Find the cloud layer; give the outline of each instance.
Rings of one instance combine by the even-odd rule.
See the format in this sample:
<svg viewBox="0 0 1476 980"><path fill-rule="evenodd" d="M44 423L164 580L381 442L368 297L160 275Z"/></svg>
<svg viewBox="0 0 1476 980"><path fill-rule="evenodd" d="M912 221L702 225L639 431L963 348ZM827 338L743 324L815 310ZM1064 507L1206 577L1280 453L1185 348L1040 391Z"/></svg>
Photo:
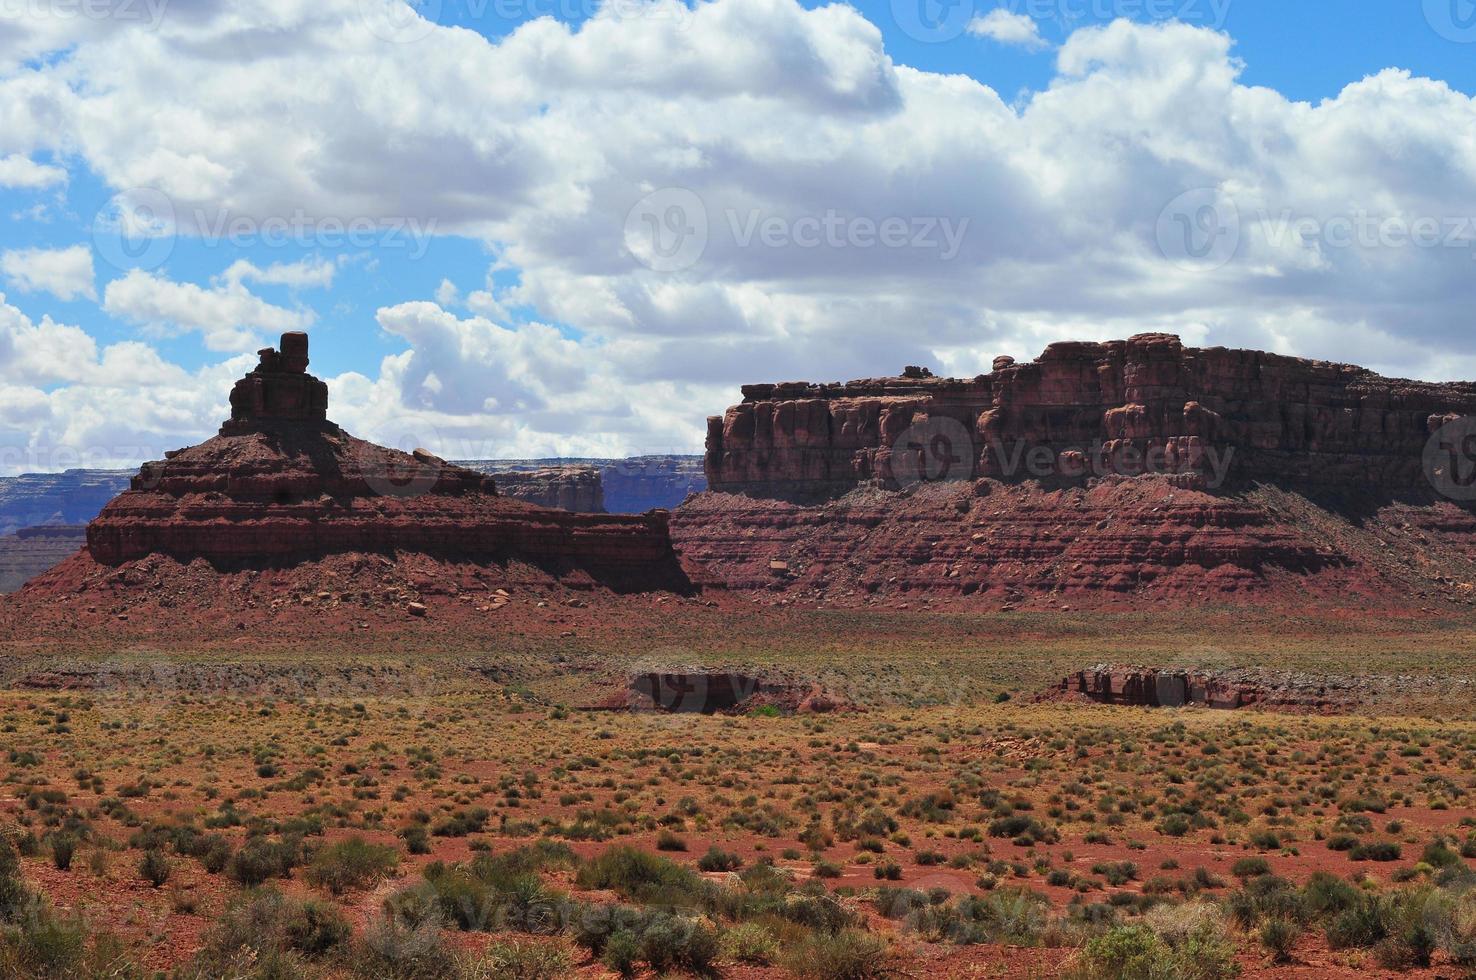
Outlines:
<svg viewBox="0 0 1476 980"><path fill-rule="evenodd" d="M169 6L158 23L44 24L0 44L0 178L58 184L33 157L81 160L113 188L162 190L180 234L292 220L313 235L354 222L427 228L482 240L516 283L450 282L422 300L381 309L374 326L406 344L373 378L349 374L334 380L335 414L382 439L411 429L509 454L696 449L706 413L720 411L743 381L870 376L920 362L951 373L976 374L999 352L1030 357L1051 340L1173 329L1191 340L1330 357L1423 377L1476 377L1464 330L1476 291L1476 105L1446 84L1391 67L1314 106L1243 84L1229 35L1185 25L1116 24L1075 31L1057 51L1055 80L1021 105L964 76L925 73L891 61L880 30L847 5L805 9L790 0L612 3L577 30L548 18L527 23L500 41L418 20L398 0L204 1ZM270 304L247 284L331 289L334 266L307 260L264 269L238 263L207 284L175 281L166 269L109 272L102 309L151 332L196 332L211 351L243 350L260 335L314 323L313 307ZM34 439L42 427L86 440L86 416L55 429L32 394L0 406L10 432ZM972 33L1037 48L1033 24L997 16ZM197 430L212 423L213 395L194 394ZM50 420L66 409L54 391L43 398ZM62 290L14 274L12 288ZM76 383L70 399L104 398Z"/></svg>

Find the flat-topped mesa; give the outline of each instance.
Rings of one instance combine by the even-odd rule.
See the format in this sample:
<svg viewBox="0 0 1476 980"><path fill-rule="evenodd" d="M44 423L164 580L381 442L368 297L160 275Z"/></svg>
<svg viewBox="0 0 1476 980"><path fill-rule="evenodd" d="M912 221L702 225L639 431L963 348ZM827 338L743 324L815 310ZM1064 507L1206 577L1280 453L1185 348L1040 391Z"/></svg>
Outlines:
<svg viewBox="0 0 1476 980"><path fill-rule="evenodd" d="M216 437L144 465L128 490L112 500L86 529L90 558L110 567L159 554L186 564L201 558L221 569L296 565L335 554L424 555L436 560L484 565L515 562L537 566L560 579L569 573L626 591L683 587L669 537L666 511L628 516L572 513L500 496L492 477L445 461L424 450L405 453L352 437L326 418L327 388L307 372L307 337L287 333L279 350L262 350L260 365L237 384L231 395L232 417Z"/></svg>
<svg viewBox="0 0 1476 980"><path fill-rule="evenodd" d="M1005 481L1079 482L1101 475L1171 474L1188 487L1265 482L1303 490L1354 487L1395 494L1430 492L1422 471L1422 452L1431 433L1451 417L1476 414L1476 384L1440 384L1384 378L1364 368L1247 350L1185 348L1177 336L1146 333L1124 341L1055 343L1032 363L995 358L992 373L969 379L940 379L913 367L899 377L830 384L788 383L743 386L743 402L709 421L705 465L711 489L788 500L824 499L868 483L894 489L919 470L931 471L929 456L943 447L951 459L950 478L991 477Z"/></svg>
<svg viewBox="0 0 1476 980"><path fill-rule="evenodd" d="M231 419L222 426L221 435L240 434L284 423L330 425L327 420L328 388L322 380L307 374L309 341L306 333L291 332L281 335L281 351L268 347L259 351L260 362L254 370L237 382L230 393Z"/></svg>

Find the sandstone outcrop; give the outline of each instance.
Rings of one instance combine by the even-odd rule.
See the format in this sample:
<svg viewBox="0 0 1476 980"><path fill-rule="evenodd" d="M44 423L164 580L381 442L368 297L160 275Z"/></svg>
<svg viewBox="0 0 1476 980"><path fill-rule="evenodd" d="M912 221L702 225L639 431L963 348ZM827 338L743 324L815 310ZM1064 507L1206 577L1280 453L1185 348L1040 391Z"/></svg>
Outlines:
<svg viewBox="0 0 1476 980"><path fill-rule="evenodd" d="M690 574L713 584L788 600L911 607L958 600L998 607L1188 600L1471 603L1476 573L1476 513L1469 504L1440 496L1426 471L1425 452L1435 430L1476 410L1476 385L1388 380L1359 368L1247 351L1185 348L1172 336L1144 335L1121 342L1056 344L1028 365L1000 357L992 374L969 380L940 379L915 369L898 378L831 384L747 385L743 402L710 421L705 463L712 490L684 504L674 515L673 536Z"/></svg>
<svg viewBox="0 0 1476 980"><path fill-rule="evenodd" d="M1444 418L1476 414L1476 384L1438 384L1388 379L1361 368L1253 351L1185 348L1175 335L1151 334L1105 343L1054 343L1033 363L997 359L993 373L966 380L942 379L915 370L900 377L835 384L785 383L744 386L742 402L709 422L705 467L712 490L799 501L825 499L869 482L892 489L943 465L951 478L1050 479L1079 483L1097 475L1181 474L1189 487L1262 481L1310 491L1356 486L1390 493L1429 492L1422 471L1422 453L1435 425Z"/></svg>
<svg viewBox="0 0 1476 980"><path fill-rule="evenodd" d="M145 560L166 559L181 566L202 560L218 570L289 567L335 555L422 556L439 561L487 566L514 562L539 568L553 580L576 578L624 591L682 587L684 580L673 558L664 511L635 516L576 514L500 496L491 477L448 463L421 449L409 455L354 438L327 419L327 388L307 372L307 337L288 333L280 351L263 350L259 366L235 385L231 395L232 415L215 438L143 466L128 490L109 503L87 529L87 549L77 562L114 568ZM70 587L89 580L90 568L59 568L35 586Z"/></svg>
<svg viewBox="0 0 1476 980"><path fill-rule="evenodd" d="M1250 709L1302 713L1334 714L1376 709L1396 709L1410 704L1469 704L1472 682L1467 678L1365 674L1347 675L1319 675L1252 668L1147 667L1100 664L1070 674L1037 700L1083 700L1098 704L1143 707L1197 707L1220 710Z"/></svg>

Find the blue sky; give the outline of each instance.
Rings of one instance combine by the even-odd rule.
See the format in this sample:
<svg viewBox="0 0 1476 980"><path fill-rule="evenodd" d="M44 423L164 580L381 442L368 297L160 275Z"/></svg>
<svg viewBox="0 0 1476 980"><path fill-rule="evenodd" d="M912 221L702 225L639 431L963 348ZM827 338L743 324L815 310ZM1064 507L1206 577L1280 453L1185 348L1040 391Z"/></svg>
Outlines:
<svg viewBox="0 0 1476 980"><path fill-rule="evenodd" d="M89 23L28 12L0 42L0 258L0 352L11 350L11 374L0 373L0 473L82 455L112 460L208 434L241 352L291 326L313 333L315 369L333 384L336 413L369 436L423 440L459 456L697 450L705 417L733 401L740 382L885 374L914 361L969 374L1001 352L1030 357L1052 339L1174 329L1192 340L1359 361L1392 373L1444 378L1476 374L1463 345L1475 237L1476 5L1467 0L1364 4L1235 0L889 0L835 8L789 0L630 0L600 9L589 0L428 0L413 11L400 1L119 0L112 19ZM1163 241L1179 207L1235 218L1233 249L1218 263L1187 261ZM107 216L154 193L166 201L173 224L142 258L120 256ZM653 264L632 233L687 231L693 206L702 213L703 248L673 269ZM890 218L911 227L911 247L888 250L849 239L806 244L803 229L833 220L848 234ZM1337 245L1337 223L1430 227L1429 243L1415 247L1369 233ZM260 229L297 215L312 230L275 242ZM376 232L346 243L332 229L357 218L378 223ZM207 230L222 215L245 222L241 235ZM145 392L165 404L131 415ZM775 221L772 243L750 232Z"/></svg>

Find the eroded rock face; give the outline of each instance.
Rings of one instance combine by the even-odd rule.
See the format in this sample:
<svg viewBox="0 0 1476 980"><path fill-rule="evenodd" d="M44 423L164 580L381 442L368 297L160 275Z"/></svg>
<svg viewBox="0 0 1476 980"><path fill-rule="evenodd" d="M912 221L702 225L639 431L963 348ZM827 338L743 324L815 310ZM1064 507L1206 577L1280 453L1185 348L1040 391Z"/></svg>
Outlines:
<svg viewBox="0 0 1476 980"><path fill-rule="evenodd" d="M784 713L823 713L852 709L848 701L825 690L820 684L795 677L762 675L738 671L690 669L639 671L630 677L626 690L602 707L607 709L654 710L674 713L741 714L763 709L771 709Z"/></svg>
<svg viewBox="0 0 1476 980"><path fill-rule="evenodd" d="M1080 699L1099 704L1144 707L1199 707L1224 710L1249 709L1303 713L1334 714L1373 710L1428 708L1469 703L1471 680L1458 677L1378 675L1318 675L1253 668L1144 667L1100 664L1072 673L1039 699L1043 700Z"/></svg>
<svg viewBox="0 0 1476 980"><path fill-rule="evenodd" d="M1186 348L1172 335L1147 334L1119 342L1053 344L1033 363L996 359L993 373L967 380L941 379L916 370L901 377L836 384L783 383L744 386L742 403L709 421L705 467L712 490L807 502L834 496L870 481L893 489L917 468L916 456L936 451L929 441L942 431L957 458L954 477L989 477L1011 482L1043 478L1078 482L1108 474L1183 474L1189 487L1265 481L1303 490L1348 486L1428 493L1420 456L1433 427L1446 417L1476 414L1476 384L1437 384L1388 379L1358 367L1243 350Z"/></svg>
<svg viewBox="0 0 1476 980"><path fill-rule="evenodd" d="M326 386L308 373L306 335L286 335L281 352L263 350L260 365L232 390L232 416L217 437L143 466L130 488L107 505L86 531L90 559L113 566L159 554L186 563L200 558L216 566L287 565L332 554L412 552L452 561L501 562L513 560L540 565L557 576L576 569L604 584L623 590L675 587L682 582L670 546L665 512L621 517L573 513L499 496L493 479L419 450L411 455L354 438L326 419Z"/></svg>

